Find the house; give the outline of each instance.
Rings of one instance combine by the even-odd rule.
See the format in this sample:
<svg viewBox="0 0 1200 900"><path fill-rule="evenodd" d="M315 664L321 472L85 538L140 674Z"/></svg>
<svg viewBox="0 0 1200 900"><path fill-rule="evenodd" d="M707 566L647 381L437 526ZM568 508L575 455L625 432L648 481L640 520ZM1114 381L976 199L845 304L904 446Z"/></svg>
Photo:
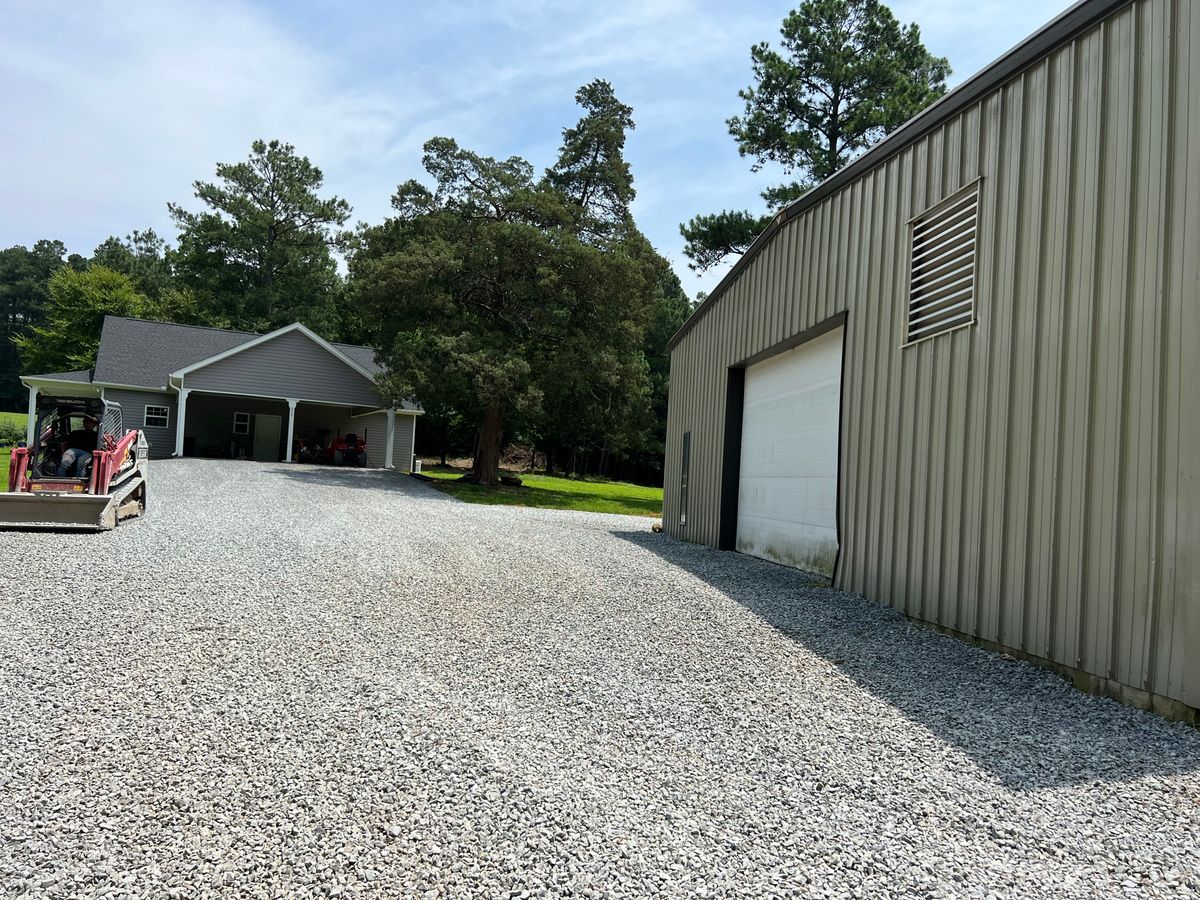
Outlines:
<svg viewBox="0 0 1200 900"><path fill-rule="evenodd" d="M154 458L192 456L244 458L262 461L289 461L295 440L327 446L331 438L352 433L365 437L370 466L410 470L419 406L411 402L387 403L377 393L376 378L380 371L371 348L327 342L299 322L262 334L105 316L95 369L21 377L30 392L30 423L38 394L101 396L121 403L124 427L144 430Z"/></svg>
<svg viewBox="0 0 1200 900"><path fill-rule="evenodd" d="M862 594L945 631L1058 669L1084 687L1192 720L1200 703L1200 144L1200 4L1167 0L1084 0L779 213L672 340L663 528L674 537L827 574L838 588Z"/></svg>

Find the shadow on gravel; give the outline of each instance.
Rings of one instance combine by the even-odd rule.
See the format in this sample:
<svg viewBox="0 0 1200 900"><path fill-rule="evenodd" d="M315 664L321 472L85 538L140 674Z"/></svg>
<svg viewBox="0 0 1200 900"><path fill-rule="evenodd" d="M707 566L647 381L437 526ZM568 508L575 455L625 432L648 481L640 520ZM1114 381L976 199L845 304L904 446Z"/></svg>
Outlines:
<svg viewBox="0 0 1200 900"><path fill-rule="evenodd" d="M654 553L668 563L693 574L814 653L834 663L848 678L961 751L1012 789L1032 791L1092 782L1128 781L1146 775L1200 771L1200 732L1185 724L1168 722L1150 714L1082 693L1054 674L1030 664L1008 661L956 639L916 626L894 610L829 588L816 576L735 553L717 551L645 531L614 531L613 535Z"/></svg>
<svg viewBox="0 0 1200 900"><path fill-rule="evenodd" d="M424 498L454 501L427 484L419 481L406 474L380 469L365 469L292 464L280 466L276 471L288 479L302 484L315 485L352 490L388 491L418 496Z"/></svg>

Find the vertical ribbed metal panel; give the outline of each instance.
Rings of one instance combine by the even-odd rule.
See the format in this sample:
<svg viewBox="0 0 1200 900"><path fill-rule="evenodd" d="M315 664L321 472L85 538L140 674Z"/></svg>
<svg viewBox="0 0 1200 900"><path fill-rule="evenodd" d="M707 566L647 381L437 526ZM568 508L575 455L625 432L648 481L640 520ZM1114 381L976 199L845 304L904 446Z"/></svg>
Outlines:
<svg viewBox="0 0 1200 900"><path fill-rule="evenodd" d="M839 584L927 621L1152 694L1200 706L1200 353L1200 46L1200 15L1187 0L1137 0L786 225L673 350L664 523L677 538L717 545L726 370L846 311ZM977 325L903 348L908 271L907 220L980 177ZM693 432L689 524L678 527L678 449L684 430Z"/></svg>

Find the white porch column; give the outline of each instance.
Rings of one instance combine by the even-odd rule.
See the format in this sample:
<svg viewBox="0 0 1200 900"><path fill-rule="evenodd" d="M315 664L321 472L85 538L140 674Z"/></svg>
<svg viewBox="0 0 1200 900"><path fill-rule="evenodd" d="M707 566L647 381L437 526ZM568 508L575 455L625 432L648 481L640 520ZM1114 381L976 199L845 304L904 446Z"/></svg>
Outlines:
<svg viewBox="0 0 1200 900"><path fill-rule="evenodd" d="M406 465L405 471L413 471L415 468L415 439L416 425L418 418L415 414L409 414L410 434L411 435L408 459Z"/></svg>
<svg viewBox="0 0 1200 900"><path fill-rule="evenodd" d="M394 467L394 461L395 425L396 420L395 407L390 407L387 411L387 425L386 444L384 464L385 468L390 469Z"/></svg>
<svg viewBox="0 0 1200 900"><path fill-rule="evenodd" d="M289 407L288 428L284 462L291 462L293 449L294 437L294 425L295 411L299 401L294 399L288 399L287 402Z"/></svg>
<svg viewBox="0 0 1200 900"><path fill-rule="evenodd" d="M184 451L184 432L187 400L190 393L191 389L180 388L178 397L176 421L176 443L174 455L177 458L182 458Z"/></svg>
<svg viewBox="0 0 1200 900"><path fill-rule="evenodd" d="M28 419L26 433L26 446L32 446L35 436L35 432L37 409L37 402L38 390L36 386L29 386Z"/></svg>

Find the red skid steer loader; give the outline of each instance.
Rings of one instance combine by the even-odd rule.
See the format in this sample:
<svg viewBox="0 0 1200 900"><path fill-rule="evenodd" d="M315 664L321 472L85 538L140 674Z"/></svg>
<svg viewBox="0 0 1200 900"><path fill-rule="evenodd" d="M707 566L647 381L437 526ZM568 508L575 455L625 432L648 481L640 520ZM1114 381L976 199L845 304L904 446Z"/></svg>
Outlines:
<svg viewBox="0 0 1200 900"><path fill-rule="evenodd" d="M32 445L14 448L8 479L8 493L0 494L0 528L32 528L109 530L125 519L142 515L146 508L148 442L140 430L123 431L120 404L98 398L39 397Z"/></svg>

